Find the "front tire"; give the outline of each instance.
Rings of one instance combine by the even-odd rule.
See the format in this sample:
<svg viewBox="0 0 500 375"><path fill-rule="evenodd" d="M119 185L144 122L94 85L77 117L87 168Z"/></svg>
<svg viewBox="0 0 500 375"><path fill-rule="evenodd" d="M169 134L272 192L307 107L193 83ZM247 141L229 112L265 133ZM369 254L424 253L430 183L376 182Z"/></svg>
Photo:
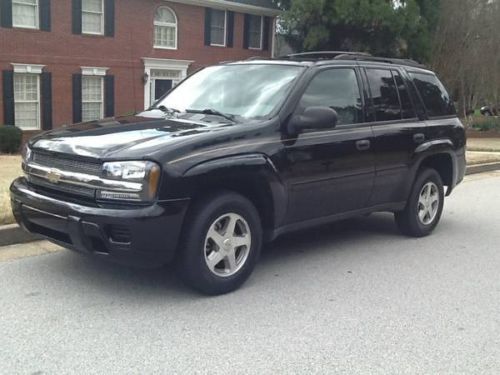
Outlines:
<svg viewBox="0 0 500 375"><path fill-rule="evenodd" d="M427 168L420 171L416 179L406 206L403 211L395 213L395 220L401 232L406 235L416 237L423 237L429 235L435 228L440 220L444 204L444 189L442 180L438 172L433 169Z"/></svg>
<svg viewBox="0 0 500 375"><path fill-rule="evenodd" d="M259 257L262 244L262 229L259 215L253 204L243 196L232 192L224 192L211 195L196 203L190 211L185 224L177 261L177 272L181 279L188 285L205 294L216 295L227 293L236 290L246 281L252 272Z"/></svg>

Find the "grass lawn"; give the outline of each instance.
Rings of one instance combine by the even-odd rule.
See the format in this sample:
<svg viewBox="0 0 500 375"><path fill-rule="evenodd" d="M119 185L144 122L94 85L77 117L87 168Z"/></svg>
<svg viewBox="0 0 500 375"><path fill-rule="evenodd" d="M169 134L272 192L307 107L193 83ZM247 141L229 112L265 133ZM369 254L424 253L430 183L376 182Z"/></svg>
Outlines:
<svg viewBox="0 0 500 375"><path fill-rule="evenodd" d="M21 157L18 155L0 155L0 225L14 223L15 221L12 215L10 204L9 190L10 183L18 176L22 175L21 164Z"/></svg>

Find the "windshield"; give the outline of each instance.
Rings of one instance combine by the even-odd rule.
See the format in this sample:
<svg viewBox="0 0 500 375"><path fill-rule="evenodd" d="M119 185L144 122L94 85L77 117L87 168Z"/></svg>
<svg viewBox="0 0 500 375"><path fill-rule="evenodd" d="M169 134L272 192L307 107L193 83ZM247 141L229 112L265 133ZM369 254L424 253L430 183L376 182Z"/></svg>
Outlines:
<svg viewBox="0 0 500 375"><path fill-rule="evenodd" d="M283 102L294 80L301 73L302 67L264 64L246 64L242 65L225 65L209 67L202 70L190 77L164 98L155 104L155 109L163 106L168 109L182 111L206 111L217 112L227 115L247 118L264 117L268 115Z"/></svg>

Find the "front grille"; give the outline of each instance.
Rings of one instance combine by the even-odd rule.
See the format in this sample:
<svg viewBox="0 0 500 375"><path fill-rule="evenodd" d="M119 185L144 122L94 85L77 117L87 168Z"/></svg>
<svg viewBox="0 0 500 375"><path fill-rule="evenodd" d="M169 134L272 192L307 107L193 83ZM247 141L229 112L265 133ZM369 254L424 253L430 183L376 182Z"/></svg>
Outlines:
<svg viewBox="0 0 500 375"><path fill-rule="evenodd" d="M98 176L101 172L101 163L94 160L87 160L62 154L53 154L37 151L33 151L32 157L32 161L37 164L46 167L58 169L62 171L68 171L78 173L88 174ZM28 175L28 180L31 185L44 189L48 189L52 195L60 193L59 198L65 198L69 195L75 197L94 200L96 190L91 188L62 182L54 183L42 178L32 175Z"/></svg>
<svg viewBox="0 0 500 375"><path fill-rule="evenodd" d="M34 151L32 160L36 163L43 166L60 169L62 170L81 173L85 173L95 175L99 175L101 170L101 163L94 161L81 160L69 157L65 155L56 155L46 154L38 151Z"/></svg>
<svg viewBox="0 0 500 375"><path fill-rule="evenodd" d="M29 176L29 182L33 185L53 190L56 190L67 194L85 197L88 198L95 198L95 189L74 185L67 184L63 183L54 184L42 178L34 176Z"/></svg>

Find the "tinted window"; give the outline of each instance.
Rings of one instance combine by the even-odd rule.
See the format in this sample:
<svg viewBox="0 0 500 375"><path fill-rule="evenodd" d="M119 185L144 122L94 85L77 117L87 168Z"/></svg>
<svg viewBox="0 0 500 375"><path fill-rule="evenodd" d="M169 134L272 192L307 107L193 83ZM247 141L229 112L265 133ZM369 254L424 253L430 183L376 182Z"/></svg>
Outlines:
<svg viewBox="0 0 500 375"><path fill-rule="evenodd" d="M353 69L332 69L321 72L315 76L309 85L304 94L299 105L301 110L311 106L325 106L334 109L338 114L338 125L349 124L362 122L362 104L360 92L355 72Z"/></svg>
<svg viewBox="0 0 500 375"><path fill-rule="evenodd" d="M397 86L402 110L402 119L408 119L416 117L416 115L409 95L408 90L401 76L398 71L393 71L393 75Z"/></svg>
<svg viewBox="0 0 500 375"><path fill-rule="evenodd" d="M385 121L400 120L402 116L397 86L390 70L376 69L367 69L366 71L371 94L372 97L373 109L375 113L375 121Z"/></svg>
<svg viewBox="0 0 500 375"><path fill-rule="evenodd" d="M416 73L410 73L411 76L421 96L429 116L430 117L453 115L456 113L455 110L454 105L446 90L436 76L430 74Z"/></svg>

